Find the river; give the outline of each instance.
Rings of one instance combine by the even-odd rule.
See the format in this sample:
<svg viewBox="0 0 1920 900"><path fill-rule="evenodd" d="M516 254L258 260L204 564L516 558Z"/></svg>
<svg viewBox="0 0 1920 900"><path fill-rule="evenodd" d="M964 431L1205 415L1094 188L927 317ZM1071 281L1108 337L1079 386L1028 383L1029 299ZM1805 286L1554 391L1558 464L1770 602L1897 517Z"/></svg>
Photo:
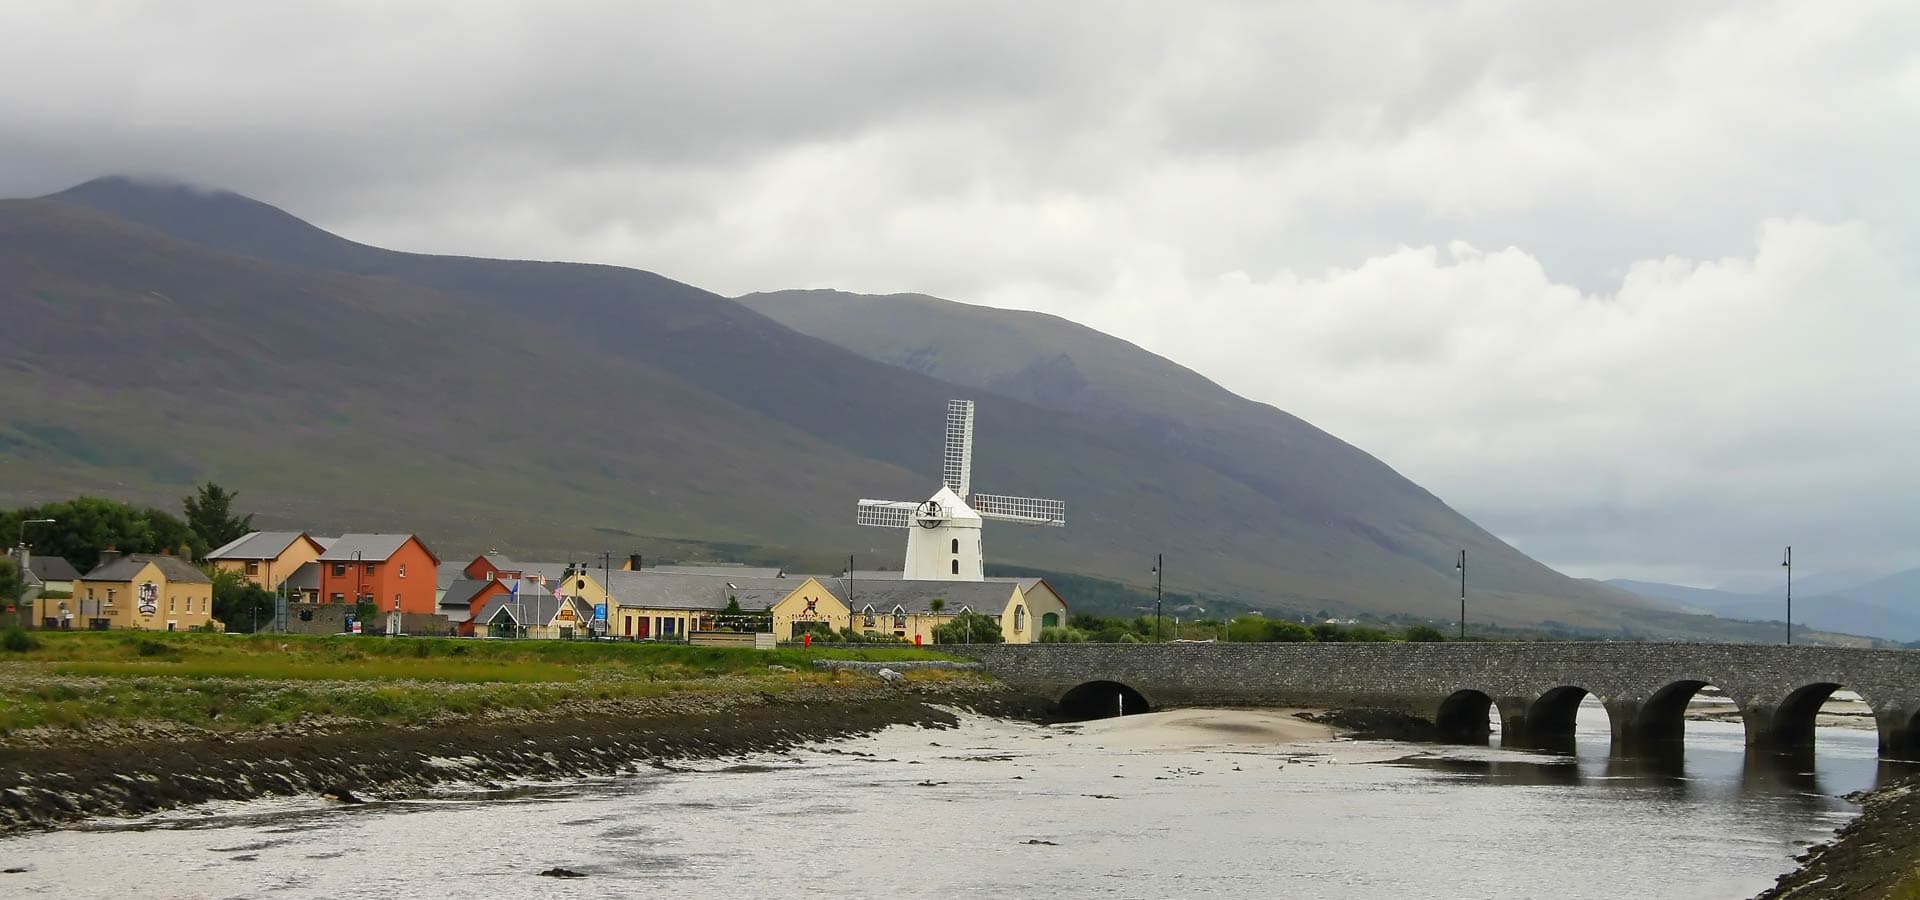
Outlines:
<svg viewBox="0 0 1920 900"><path fill-rule="evenodd" d="M1583 710L1577 753L1558 756L1485 748L1339 741L1276 743L1301 736L1270 713L1167 714L1049 727L971 717L953 730L902 729L787 753L565 784L454 791L429 799L347 806L316 800L275 800L201 807L135 822L111 821L0 841L0 865L28 870L0 876L0 895L67 897L655 897L1386 897L1737 898L1765 889L1807 843L1821 840L1853 813L1841 794L1873 786L1880 770L1872 731L1822 727L1813 774L1746 764L1738 725L1691 721L1681 768L1609 762L1604 712ZM553 866L584 873L577 881L537 876Z"/></svg>

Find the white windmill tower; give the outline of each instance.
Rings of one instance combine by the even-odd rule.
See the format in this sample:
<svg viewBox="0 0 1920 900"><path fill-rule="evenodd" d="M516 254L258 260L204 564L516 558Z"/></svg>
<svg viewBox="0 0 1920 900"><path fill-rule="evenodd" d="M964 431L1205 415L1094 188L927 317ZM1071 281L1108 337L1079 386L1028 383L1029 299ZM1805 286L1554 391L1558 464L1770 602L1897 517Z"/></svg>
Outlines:
<svg viewBox="0 0 1920 900"><path fill-rule="evenodd" d="M1064 502L1057 500L970 493L970 473L974 412L973 401L949 400L947 412L941 489L923 502L860 499L856 521L860 525L909 529L903 579L911 580L983 581L984 575L981 536L983 520L1006 521L1029 525L1064 527Z"/></svg>

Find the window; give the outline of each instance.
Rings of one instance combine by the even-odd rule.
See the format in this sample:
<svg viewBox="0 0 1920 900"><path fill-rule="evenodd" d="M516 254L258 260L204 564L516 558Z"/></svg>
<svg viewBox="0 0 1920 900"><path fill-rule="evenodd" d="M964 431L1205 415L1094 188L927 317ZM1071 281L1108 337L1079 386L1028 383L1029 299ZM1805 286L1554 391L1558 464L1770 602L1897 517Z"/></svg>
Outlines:
<svg viewBox="0 0 1920 900"><path fill-rule="evenodd" d="M170 596L168 604L168 611L170 614L177 612L177 598L171 597Z"/></svg>
<svg viewBox="0 0 1920 900"><path fill-rule="evenodd" d="M395 593L394 598L394 610L398 611L402 609L402 602L403 598L401 593Z"/></svg>
<svg viewBox="0 0 1920 900"><path fill-rule="evenodd" d="M955 537L951 542L951 552L956 555L959 553L959 540Z"/></svg>
<svg viewBox="0 0 1920 900"><path fill-rule="evenodd" d="M365 563L365 573L369 575L375 574L375 563Z"/></svg>
<svg viewBox="0 0 1920 900"><path fill-rule="evenodd" d="M399 578L405 578L407 575L406 564L399 564L397 568L397 574Z"/></svg>
<svg viewBox="0 0 1920 900"><path fill-rule="evenodd" d="M251 575L255 575L259 574L259 561L248 561L245 565L246 574Z"/></svg>
<svg viewBox="0 0 1920 900"><path fill-rule="evenodd" d="M330 598L332 603L344 603L345 597L344 592L333 592Z"/></svg>
<svg viewBox="0 0 1920 900"><path fill-rule="evenodd" d="M951 574L957 575L960 574L959 565L959 561L955 559L951 561Z"/></svg>
<svg viewBox="0 0 1920 900"><path fill-rule="evenodd" d="M106 591L106 602L108 605L112 605L114 601L115 589L109 588Z"/></svg>
<svg viewBox="0 0 1920 900"><path fill-rule="evenodd" d="M896 606L893 610L892 615L892 627L897 630L906 628L906 614L904 608L900 606Z"/></svg>
<svg viewBox="0 0 1920 900"><path fill-rule="evenodd" d="M485 576L485 580L490 582L495 580L495 572L489 569Z"/></svg>
<svg viewBox="0 0 1920 900"><path fill-rule="evenodd" d="M1024 606L1016 606L1013 627L1016 632L1024 631L1026 626L1026 611Z"/></svg>
<svg viewBox="0 0 1920 900"><path fill-rule="evenodd" d="M95 589L91 587L87 587L87 599L91 601L95 599Z"/></svg>
<svg viewBox="0 0 1920 900"><path fill-rule="evenodd" d="M1050 612L1043 615L1042 624L1044 628L1054 628L1060 626L1059 617L1057 613Z"/></svg>
<svg viewBox="0 0 1920 900"><path fill-rule="evenodd" d="M347 565L343 563L335 563L333 566L333 575L337 577L346 575Z"/></svg>
<svg viewBox="0 0 1920 900"><path fill-rule="evenodd" d="M863 610L863 627L870 629L876 627L876 619L875 612L872 606L868 605Z"/></svg>

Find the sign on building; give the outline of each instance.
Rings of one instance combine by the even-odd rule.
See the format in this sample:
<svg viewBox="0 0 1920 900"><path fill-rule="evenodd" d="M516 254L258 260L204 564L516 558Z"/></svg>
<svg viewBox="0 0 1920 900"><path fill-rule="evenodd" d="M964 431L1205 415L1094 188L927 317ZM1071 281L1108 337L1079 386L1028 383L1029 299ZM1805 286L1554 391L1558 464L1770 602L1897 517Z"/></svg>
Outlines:
<svg viewBox="0 0 1920 900"><path fill-rule="evenodd" d="M142 615L156 615L158 607L158 587L153 581L146 581L138 588L138 599L137 610Z"/></svg>

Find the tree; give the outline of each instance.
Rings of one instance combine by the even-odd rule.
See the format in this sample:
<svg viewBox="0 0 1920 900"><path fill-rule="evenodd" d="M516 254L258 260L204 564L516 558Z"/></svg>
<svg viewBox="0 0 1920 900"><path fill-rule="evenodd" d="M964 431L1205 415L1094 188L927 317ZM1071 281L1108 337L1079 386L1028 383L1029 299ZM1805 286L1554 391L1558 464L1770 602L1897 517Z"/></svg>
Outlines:
<svg viewBox="0 0 1920 900"><path fill-rule="evenodd" d="M1005 639L998 619L970 611L963 611L934 630L935 642L946 644L990 644L1003 643Z"/></svg>
<svg viewBox="0 0 1920 900"><path fill-rule="evenodd" d="M736 595L729 595L727 604L722 613L726 615L736 616L744 614Z"/></svg>
<svg viewBox="0 0 1920 900"><path fill-rule="evenodd" d="M275 594L248 580L240 572L223 570L211 572L213 615L231 630L251 632L271 624L275 613Z"/></svg>
<svg viewBox="0 0 1920 900"><path fill-rule="evenodd" d="M17 603L20 599L23 583L17 562L11 557L0 557L0 608ZM16 610L14 624L18 625L24 618L25 614L24 610Z"/></svg>
<svg viewBox="0 0 1920 900"><path fill-rule="evenodd" d="M941 615L946 605L945 598L934 598L929 601L929 608L935 616Z"/></svg>
<svg viewBox="0 0 1920 900"><path fill-rule="evenodd" d="M210 481L196 488L196 493L182 499L187 526L213 547L224 545L252 531L252 514L237 516L232 513L232 503L237 497L237 492L230 492Z"/></svg>
<svg viewBox="0 0 1920 900"><path fill-rule="evenodd" d="M1409 642L1444 642L1448 639L1445 634L1438 629L1427 625L1416 625L1405 629L1404 639Z"/></svg>

